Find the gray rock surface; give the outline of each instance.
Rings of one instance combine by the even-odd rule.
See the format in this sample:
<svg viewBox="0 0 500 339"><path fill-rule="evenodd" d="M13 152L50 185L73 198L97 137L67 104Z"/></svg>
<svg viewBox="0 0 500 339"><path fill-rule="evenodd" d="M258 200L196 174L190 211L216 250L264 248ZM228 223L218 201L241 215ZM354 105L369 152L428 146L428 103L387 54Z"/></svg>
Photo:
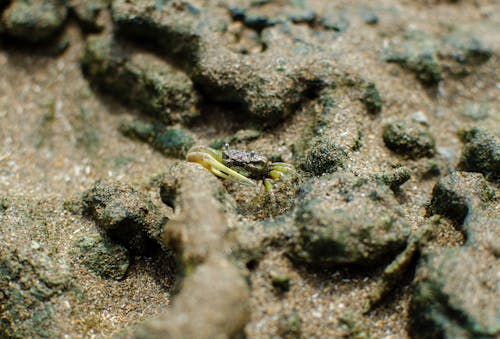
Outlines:
<svg viewBox="0 0 500 339"><path fill-rule="evenodd" d="M391 190L386 186L345 173L336 173L329 176L324 176L319 180L314 180L303 187L304 196L297 209L295 221L300 233L295 245L289 253L293 259L315 265L326 265L330 266L350 264L366 266L373 265L396 254L404 248L409 234L409 224L401 212Z"/></svg>

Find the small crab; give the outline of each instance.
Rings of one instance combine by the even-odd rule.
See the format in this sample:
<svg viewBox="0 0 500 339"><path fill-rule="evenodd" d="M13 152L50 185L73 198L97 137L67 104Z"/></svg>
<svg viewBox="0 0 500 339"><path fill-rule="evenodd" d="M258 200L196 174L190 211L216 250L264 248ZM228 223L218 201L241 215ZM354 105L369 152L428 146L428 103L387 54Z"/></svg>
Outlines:
<svg viewBox="0 0 500 339"><path fill-rule="evenodd" d="M262 181L267 191L272 192L271 184L272 180L279 179L296 173L293 166L282 162L273 162L261 155L259 155L252 151L251 152L230 149L227 143L223 150L219 151L205 146L195 146L190 149L187 154L187 161L198 163L207 169L215 175L222 178L246 185L255 186L254 180Z"/></svg>

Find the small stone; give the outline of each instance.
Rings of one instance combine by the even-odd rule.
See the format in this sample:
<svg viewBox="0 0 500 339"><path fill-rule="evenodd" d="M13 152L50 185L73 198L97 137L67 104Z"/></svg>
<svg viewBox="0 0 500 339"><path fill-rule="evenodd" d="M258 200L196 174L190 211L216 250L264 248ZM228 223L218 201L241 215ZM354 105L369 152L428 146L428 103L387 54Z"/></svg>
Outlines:
<svg viewBox="0 0 500 339"><path fill-rule="evenodd" d="M82 264L98 275L104 278L110 278L114 280L121 280L124 278L130 263L128 250L123 246L106 240L101 237L96 235L96 236L81 237L76 244L80 250L80 256Z"/></svg>
<svg viewBox="0 0 500 339"><path fill-rule="evenodd" d="M471 103L466 104L461 114L475 121L478 121L483 120L489 117L490 115L490 109L488 105L484 103L471 102Z"/></svg>
<svg viewBox="0 0 500 339"><path fill-rule="evenodd" d="M372 10L366 8L362 10L361 16L364 22L369 25L374 25L378 24L379 20L379 19L378 15Z"/></svg>
<svg viewBox="0 0 500 339"><path fill-rule="evenodd" d="M302 160L299 164L299 168L316 176L319 176L325 173L332 173L343 167L344 163L348 158L348 151L342 146L330 141L327 137L323 138L318 138L306 152Z"/></svg>
<svg viewBox="0 0 500 339"><path fill-rule="evenodd" d="M389 186L392 191L397 192L401 186L411 178L412 173L410 169L406 167L401 167L392 171L386 172L376 176L377 179L386 185Z"/></svg>
<svg viewBox="0 0 500 339"><path fill-rule="evenodd" d="M407 123L403 121L397 121L385 125L383 129L383 139L385 144L389 149L398 154L408 158L415 159L425 157L432 157L435 153L435 141L431 134L421 126L416 124Z"/></svg>
<svg viewBox="0 0 500 339"><path fill-rule="evenodd" d="M380 94L377 89L374 83L369 83L362 87L362 96L361 100L369 113L374 114L380 113L382 108L382 102Z"/></svg>
<svg viewBox="0 0 500 339"><path fill-rule="evenodd" d="M180 158L184 158L187 152L194 144L194 139L184 128L180 127L172 127L160 132L155 135L153 143L154 147L166 155Z"/></svg>
<svg viewBox="0 0 500 339"><path fill-rule="evenodd" d="M464 143L458 167L460 170L472 172L478 172L484 174L486 178L489 178L493 180L500 178L500 141L498 137L491 134L485 130L476 128L462 130L460 133L460 137L463 143Z"/></svg>
<svg viewBox="0 0 500 339"><path fill-rule="evenodd" d="M412 120L417 123L428 126L429 125L429 121L427 117L423 112L419 111L418 111L412 114Z"/></svg>
<svg viewBox="0 0 500 339"><path fill-rule="evenodd" d="M122 244L134 254L145 254L153 252L162 243L161 239L162 229L165 219L147 197L126 184L112 180L98 180L90 189L84 193L83 198L84 211L88 214L95 220L96 224L108 234L110 238Z"/></svg>
<svg viewBox="0 0 500 339"><path fill-rule="evenodd" d="M287 292L290 290L291 280L289 276L279 274L275 273L271 273L271 283L274 288L280 292L285 293L283 292Z"/></svg>

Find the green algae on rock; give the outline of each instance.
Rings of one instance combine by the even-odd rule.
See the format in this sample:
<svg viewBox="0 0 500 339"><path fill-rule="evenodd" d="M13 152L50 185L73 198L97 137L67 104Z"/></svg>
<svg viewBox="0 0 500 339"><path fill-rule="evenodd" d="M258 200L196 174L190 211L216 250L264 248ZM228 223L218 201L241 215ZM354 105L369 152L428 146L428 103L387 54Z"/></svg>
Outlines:
<svg viewBox="0 0 500 339"><path fill-rule="evenodd" d="M395 121L384 126L383 131L383 139L386 146L394 152L410 159L416 159L424 157L432 157L435 153L435 141L432 135L428 131L418 124L414 123L410 123L403 121Z"/></svg>
<svg viewBox="0 0 500 339"><path fill-rule="evenodd" d="M183 158L186 156L187 152L194 144L194 140L191 133L188 132L185 128L178 126L167 127L163 124L159 123L151 123L138 119L130 121L125 121L121 123L119 129L122 134L128 137L148 143L154 148L167 156L179 158Z"/></svg>
<svg viewBox="0 0 500 339"><path fill-rule="evenodd" d="M191 81L184 73L174 68L167 63L149 53L135 51L132 47L118 44L109 37L92 36L88 38L84 54L82 58L82 68L84 73L89 79L94 84L101 90L114 96L117 100L131 105L163 122L169 123L174 122L186 122L190 121L199 114L196 107L199 99Z"/></svg>
<svg viewBox="0 0 500 339"><path fill-rule="evenodd" d="M0 25L5 32L11 36L28 42L35 43L41 42L52 38L55 34L61 30L66 20L67 12L66 1L62 0L14 0L4 12L1 18Z"/></svg>
<svg viewBox="0 0 500 339"><path fill-rule="evenodd" d="M397 206L398 204L393 194L387 186L377 184L366 179L359 178L349 174L339 172L332 175L326 176L313 180L304 187L305 195L299 205L295 219L300 234L294 245L289 251L289 255L296 260L319 266L352 265L368 266L375 265L396 254L405 247L410 229L407 221Z"/></svg>
<svg viewBox="0 0 500 339"><path fill-rule="evenodd" d="M154 147L159 150L166 155L175 157L182 158L186 155L188 150L194 145L194 139L186 130L181 127L172 127L156 133L153 143Z"/></svg>

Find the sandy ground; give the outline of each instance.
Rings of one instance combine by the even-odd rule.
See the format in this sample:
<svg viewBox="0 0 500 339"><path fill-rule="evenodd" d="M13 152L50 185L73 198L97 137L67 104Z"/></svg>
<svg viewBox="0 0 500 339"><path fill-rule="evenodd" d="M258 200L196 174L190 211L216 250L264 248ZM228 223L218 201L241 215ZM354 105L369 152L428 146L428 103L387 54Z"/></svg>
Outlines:
<svg viewBox="0 0 500 339"><path fill-rule="evenodd" d="M119 282L99 278L80 265L72 254L72 242L81 235L95 233L97 228L92 222L71 214L62 207L65 202L78 200L80 194L98 179L109 177L124 181L149 194L158 203L157 192L149 190L149 180L163 171L167 163L172 161L145 144L128 139L117 131L122 120L138 116L137 112L91 90L80 69L83 38L76 24L70 23L65 31L71 44L61 56L49 57L29 49L12 47L0 49L0 192L16 206L1 222L8 223L28 210L30 217L20 234L45 246L54 246L53 256L68 260L85 296L81 305L70 299L72 313L64 320L67 337L105 337L135 322L157 315L169 305L172 273L166 262L144 258L135 258L126 278ZM442 32L455 25L474 27L481 33L484 21L499 23L500 5L495 1L463 1L459 4L426 5L424 1L379 1L380 24L374 27L355 23L361 30L348 30L337 43L340 63L375 82L384 99L383 113L366 126L366 146L346 167L355 172L376 173L401 159L384 147L381 136L382 126L389 121L419 112L424 112L439 150L450 154L449 167L456 165L461 145L456 133L459 128L471 124L487 125L500 132L500 77L498 67L500 46L491 31L485 30L481 40L492 47L494 55L490 61L476 68L472 75L459 80L446 79L439 85L438 94L430 94L415 78L414 74L380 60L381 49L395 33L410 26L432 32ZM252 318L246 329L249 338L268 338L276 335L281 318L296 311L302 320L302 336L323 338L368 333L373 337L405 338L410 286L406 285L397 289L384 304L366 316L360 314L363 304L380 275L381 267L368 272L350 269L315 270L294 266L280 250L272 250L251 273L252 293ZM288 162L292 155L285 152L299 133L310 124L307 110L300 110L282 124L247 146L265 153L277 149ZM403 205L415 230L424 217L426 204L437 178L422 180L414 177L404 185ZM198 143L205 144L213 138L230 134L240 127L239 122L215 123L209 119L226 119L226 113L215 113L191 128ZM466 105L487 101L491 113L485 120L475 121L461 113ZM269 283L269 274L275 272L290 276L291 291L278 295ZM460 236L451 228L443 232L441 242L444 246L456 245ZM404 161L409 168L419 169L423 162ZM397 19L389 13L402 13Z"/></svg>

